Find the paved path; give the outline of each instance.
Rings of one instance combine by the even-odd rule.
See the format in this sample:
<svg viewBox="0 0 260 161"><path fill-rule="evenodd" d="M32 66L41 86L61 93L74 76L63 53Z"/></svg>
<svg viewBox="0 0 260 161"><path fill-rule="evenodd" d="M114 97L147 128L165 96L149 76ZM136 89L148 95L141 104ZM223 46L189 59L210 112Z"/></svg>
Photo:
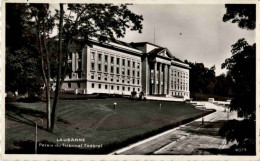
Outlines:
<svg viewBox="0 0 260 161"><path fill-rule="evenodd" d="M174 129L170 130L158 135L139 142L135 144L129 146L115 152L116 154L133 155L156 154L160 155L164 154L185 155L193 154L198 155L207 155L214 154L218 153L221 149L231 146L226 144L225 140L218 135L218 131L221 126L229 119L236 119L236 112L228 113L230 112L224 112L224 108L207 102L205 102L206 108L215 109L218 111L204 117L203 120L204 124L202 124L202 118L196 120L192 122Z"/></svg>

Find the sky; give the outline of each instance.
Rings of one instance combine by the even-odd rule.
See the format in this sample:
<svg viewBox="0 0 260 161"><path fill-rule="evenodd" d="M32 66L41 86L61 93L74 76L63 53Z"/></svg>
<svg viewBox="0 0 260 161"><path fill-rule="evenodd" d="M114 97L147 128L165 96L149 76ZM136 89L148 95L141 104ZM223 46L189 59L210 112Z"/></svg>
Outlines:
<svg viewBox="0 0 260 161"><path fill-rule="evenodd" d="M251 46L255 41L255 30L248 30L239 28L238 25L230 22L223 22L222 19L226 11L224 4L134 4L127 7L136 14L143 16L144 20L142 21L143 29L141 34L136 31L127 30L125 37L119 39L128 43L133 42L149 42L154 43L160 46L168 48L171 53L176 57L182 60L186 59L191 62L204 63L205 66L209 68L215 65L216 69L216 76L226 72L226 69L221 69L221 64L225 62L225 59L232 57L231 50L231 45L235 44L239 39L244 38ZM50 8L54 11L54 8L59 9L59 4L51 4ZM56 35L57 31L52 34Z"/></svg>
<svg viewBox="0 0 260 161"><path fill-rule="evenodd" d="M230 22L223 22L222 19L226 11L225 6L221 4L208 4L210 5L202 4L137 4L129 6L129 7L135 14L142 15L144 19L143 22L143 27L142 34L140 34L136 31L132 31L128 30L124 38L119 39L126 42L149 42L154 43L154 34L155 36L155 44L168 48L171 53L176 57L182 60L186 59L191 62L204 63L205 66L209 68L215 65L216 69L216 75L226 73L226 69L221 69L221 65L227 58L231 57L231 45L235 44L239 38L244 38L250 45L255 43L255 31L238 28L238 25Z"/></svg>

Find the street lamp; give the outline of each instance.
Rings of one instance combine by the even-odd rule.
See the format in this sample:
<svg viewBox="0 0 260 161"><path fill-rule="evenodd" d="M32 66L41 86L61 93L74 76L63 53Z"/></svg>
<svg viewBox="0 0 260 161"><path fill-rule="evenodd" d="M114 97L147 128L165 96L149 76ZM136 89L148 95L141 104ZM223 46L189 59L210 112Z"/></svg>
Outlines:
<svg viewBox="0 0 260 161"><path fill-rule="evenodd" d="M115 101L114 103L114 109L116 109L116 107L117 103Z"/></svg>

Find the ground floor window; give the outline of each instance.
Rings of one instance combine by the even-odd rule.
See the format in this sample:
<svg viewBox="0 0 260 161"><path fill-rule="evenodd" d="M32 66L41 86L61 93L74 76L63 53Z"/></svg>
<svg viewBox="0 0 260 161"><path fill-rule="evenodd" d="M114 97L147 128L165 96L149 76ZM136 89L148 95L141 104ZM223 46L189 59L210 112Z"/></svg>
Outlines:
<svg viewBox="0 0 260 161"><path fill-rule="evenodd" d="M130 91L130 87L128 87L128 91Z"/></svg>
<svg viewBox="0 0 260 161"><path fill-rule="evenodd" d="M71 83L68 83L68 88L71 88Z"/></svg>
<svg viewBox="0 0 260 161"><path fill-rule="evenodd" d="M105 85L105 89L107 89L107 85Z"/></svg>
<svg viewBox="0 0 260 161"><path fill-rule="evenodd" d="M94 82L93 84L92 82L92 88L96 87L95 86Z"/></svg>
<svg viewBox="0 0 260 161"><path fill-rule="evenodd" d="M81 84L79 83L77 83L77 88L81 88Z"/></svg>
<svg viewBox="0 0 260 161"><path fill-rule="evenodd" d="M119 90L119 88L121 87L117 86L117 90Z"/></svg>
<svg viewBox="0 0 260 161"><path fill-rule="evenodd" d="M125 89L125 87L122 87L123 92Z"/></svg>
<svg viewBox="0 0 260 161"><path fill-rule="evenodd" d="M101 89L101 84L99 84L99 89Z"/></svg>
<svg viewBox="0 0 260 161"><path fill-rule="evenodd" d="M111 90L115 89L114 88L113 84L112 86L111 84Z"/></svg>

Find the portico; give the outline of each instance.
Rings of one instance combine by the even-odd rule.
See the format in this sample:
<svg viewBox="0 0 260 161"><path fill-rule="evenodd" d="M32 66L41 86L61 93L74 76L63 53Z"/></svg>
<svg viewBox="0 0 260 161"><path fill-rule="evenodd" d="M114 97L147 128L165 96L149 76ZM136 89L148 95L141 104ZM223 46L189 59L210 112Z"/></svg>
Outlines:
<svg viewBox="0 0 260 161"><path fill-rule="evenodd" d="M151 68L150 69L150 75L149 94L152 95L168 95L169 93L170 85L169 76L170 62L165 63L165 62L156 61L154 62L150 62L149 64Z"/></svg>

